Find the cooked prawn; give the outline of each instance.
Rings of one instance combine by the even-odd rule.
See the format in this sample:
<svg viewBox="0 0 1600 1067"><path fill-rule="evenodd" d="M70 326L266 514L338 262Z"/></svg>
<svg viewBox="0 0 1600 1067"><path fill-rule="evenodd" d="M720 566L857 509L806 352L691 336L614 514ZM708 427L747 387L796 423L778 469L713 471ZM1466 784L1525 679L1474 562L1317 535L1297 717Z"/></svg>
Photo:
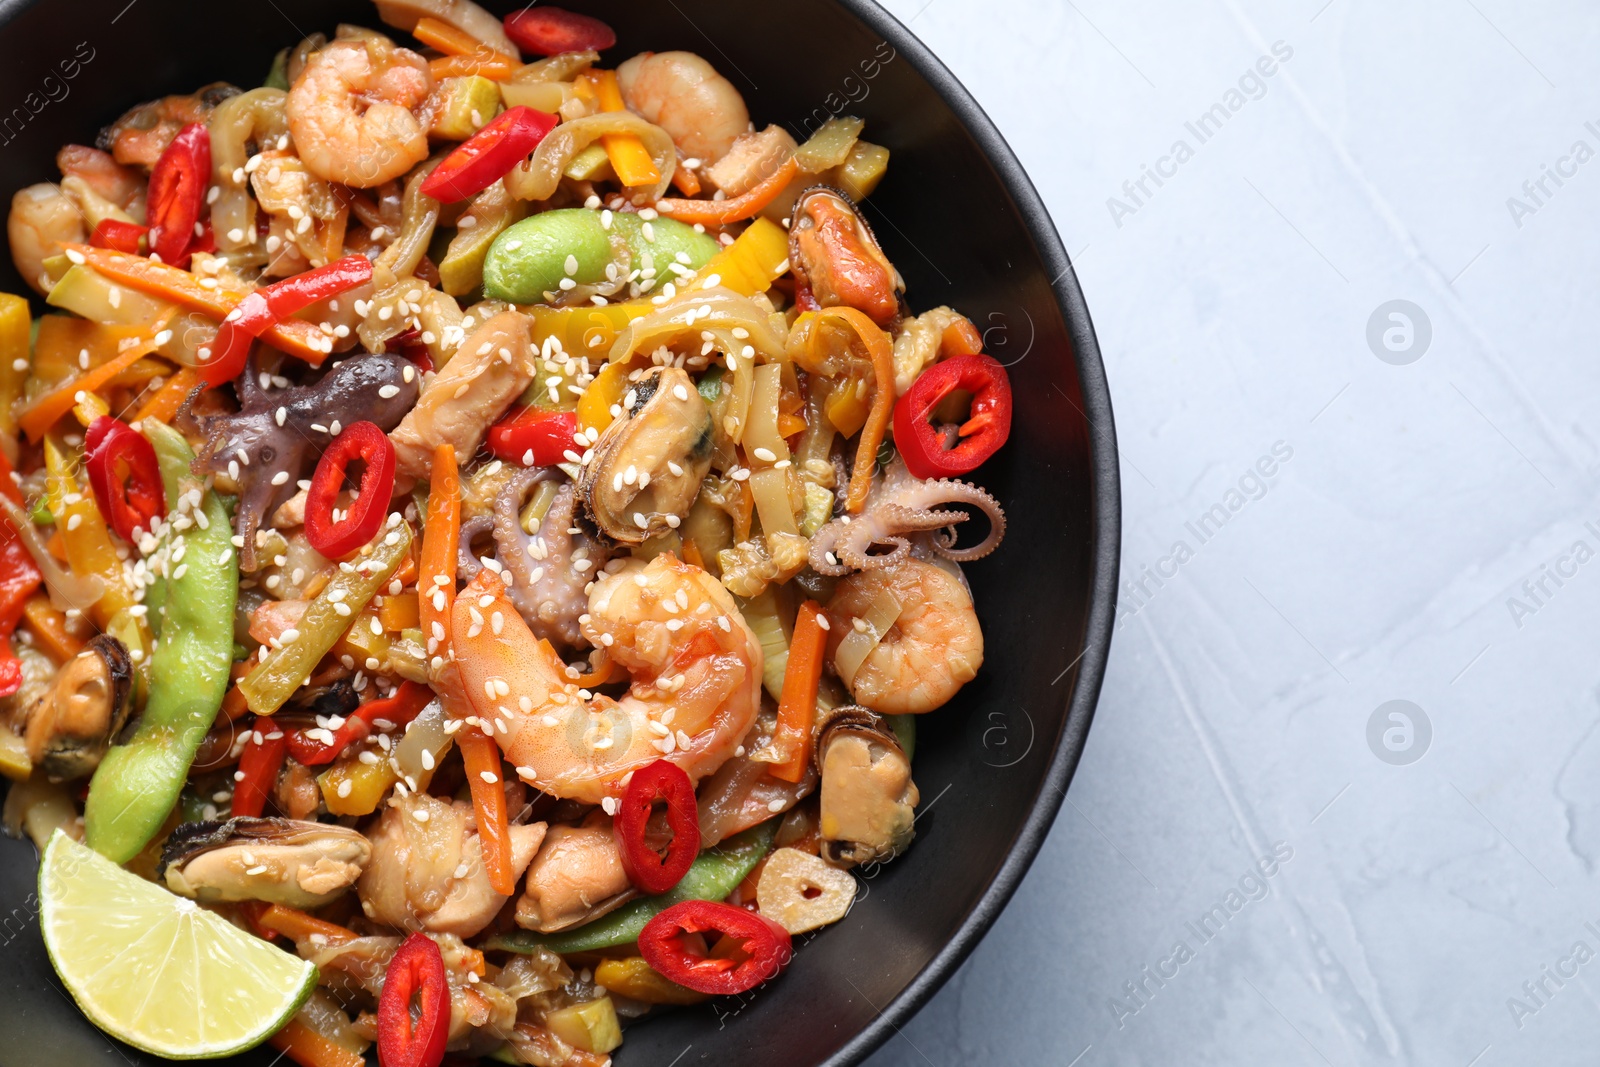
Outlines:
<svg viewBox="0 0 1600 1067"><path fill-rule="evenodd" d="M941 707L967 682L974 678L983 660L983 637L970 595L959 580L936 565L912 558L890 567L856 573L842 580L826 609L830 623L828 655L832 661L840 645L888 597L899 604L899 614L848 681L855 701L883 714L923 713Z"/></svg>
<svg viewBox="0 0 1600 1067"><path fill-rule="evenodd" d="M217 81L191 94L168 96L138 105L125 113L112 125L102 130L96 146L110 152L118 164L153 166L171 142L184 127L192 123L207 123L213 108L241 90L229 84Z"/></svg>
<svg viewBox="0 0 1600 1067"><path fill-rule="evenodd" d="M87 230L81 211L57 184L39 183L20 190L14 195L8 220L8 238L14 262L20 275L41 294L48 294L54 283L44 267L44 260L60 255L64 243L84 243L87 239Z"/></svg>
<svg viewBox="0 0 1600 1067"><path fill-rule="evenodd" d="M750 116L740 92L707 61L691 52L672 51L659 53L641 53L624 62L617 71L625 103L632 111L665 130L685 157L698 159L709 166L727 154L736 139L750 129Z"/></svg>
<svg viewBox="0 0 1600 1067"><path fill-rule="evenodd" d="M594 803L620 795L623 779L636 768L665 757L697 780L713 772L732 756L759 711L763 654L730 594L704 570L663 553L646 564L636 560L614 561L595 582L581 624L585 636L630 673L633 686L620 700L579 689L549 646L536 640L505 593L503 582L489 569L482 570L456 601L452 617L452 638L463 685L476 710L524 781L552 795Z"/></svg>
<svg viewBox="0 0 1600 1067"><path fill-rule="evenodd" d="M134 168L121 165L109 154L101 150L82 145L68 144L59 150L55 160L64 180L77 179L99 196L142 221L144 216L144 202L148 179Z"/></svg>
<svg viewBox="0 0 1600 1067"><path fill-rule="evenodd" d="M426 128L414 112L432 91L432 80L425 60L415 52L376 40L337 40L313 53L288 95L284 110L296 151L311 172L326 180L358 188L370 188L401 176L428 156Z"/></svg>

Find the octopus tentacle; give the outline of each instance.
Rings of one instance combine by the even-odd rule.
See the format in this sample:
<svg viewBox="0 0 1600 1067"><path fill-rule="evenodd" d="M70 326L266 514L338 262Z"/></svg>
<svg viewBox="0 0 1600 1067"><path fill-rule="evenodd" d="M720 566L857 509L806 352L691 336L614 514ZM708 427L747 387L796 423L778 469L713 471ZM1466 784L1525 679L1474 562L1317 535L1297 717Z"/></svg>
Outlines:
<svg viewBox="0 0 1600 1067"><path fill-rule="evenodd" d="M512 479L496 498L494 528L498 559L505 571L509 598L536 635L559 646L576 649L586 643L577 620L587 609L586 586L607 557L597 540L578 530L576 488L572 483L563 480L536 534L530 537L521 525L521 512L530 489L541 482L561 476L555 467L524 471Z"/></svg>
<svg viewBox="0 0 1600 1067"><path fill-rule="evenodd" d="M812 540L809 559L813 568L824 575L840 576L855 570L870 570L893 566L908 556L911 546L904 535L929 531L944 531L934 536L932 547L939 554L958 563L974 560L992 553L1004 536L1005 514L993 496L977 486L954 480L922 480L911 477L898 464L887 473L862 515L841 518L825 525ZM957 549L953 527L971 518L967 513L938 506L957 502L970 504L983 512L991 524L988 534L978 545ZM871 551L891 546L889 552Z"/></svg>
<svg viewBox="0 0 1600 1067"><path fill-rule="evenodd" d="M492 517L486 515L470 519L462 523L459 534L457 567L459 575L466 581L470 581L478 575L482 568L482 564L472 546L478 538L490 532L493 527L494 521Z"/></svg>

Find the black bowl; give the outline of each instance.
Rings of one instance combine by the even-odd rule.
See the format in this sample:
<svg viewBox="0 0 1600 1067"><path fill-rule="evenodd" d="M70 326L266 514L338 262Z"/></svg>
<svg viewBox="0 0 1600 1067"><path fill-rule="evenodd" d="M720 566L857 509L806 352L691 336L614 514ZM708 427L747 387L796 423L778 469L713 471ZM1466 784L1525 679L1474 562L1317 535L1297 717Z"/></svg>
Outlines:
<svg viewBox="0 0 1600 1067"><path fill-rule="evenodd" d="M1095 337L1075 276L1042 202L993 125L945 68L902 25L866 0L804 0L772 5L729 0L676 0L668 3L578 3L615 25L622 39L612 57L680 47L702 53L741 89L757 122L780 121L801 137L833 113L865 117L867 137L893 150L889 176L866 209L919 311L948 302L985 329L989 352L1009 366L1017 399L1011 443L977 475L1007 507L1011 526L1000 552L968 568L989 648L982 674L948 706L922 719L914 771L923 795L916 842L906 855L869 876L848 919L804 941L785 975L750 994L660 1016L630 1029L617 1063L856 1063L907 1020L972 949L1015 889L1053 820L1083 747L1106 661L1114 614L1119 532L1118 473L1110 402ZM289 0L204 6L181 0L3 0L0 11L0 193L57 176L52 157L64 142L86 142L133 103L220 79L258 85L277 49L342 20L377 25L374 9L356 0ZM79 1014L49 966L37 930L33 848L26 841L0 843L0 1062L105 1065L157 1062L105 1038ZM6 256L0 288L24 292ZM267 1065L277 1054L267 1048L232 1062Z"/></svg>

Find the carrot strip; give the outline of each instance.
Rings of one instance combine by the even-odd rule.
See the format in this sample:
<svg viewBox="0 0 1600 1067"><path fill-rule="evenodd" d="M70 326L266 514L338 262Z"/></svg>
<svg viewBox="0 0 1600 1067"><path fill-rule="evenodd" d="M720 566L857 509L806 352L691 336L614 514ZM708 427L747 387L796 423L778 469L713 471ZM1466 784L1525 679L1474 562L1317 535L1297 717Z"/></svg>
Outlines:
<svg viewBox="0 0 1600 1067"><path fill-rule="evenodd" d="M702 190L701 183L693 171L679 165L674 172L671 184L685 197L697 197Z"/></svg>
<svg viewBox="0 0 1600 1067"><path fill-rule="evenodd" d="M520 64L508 57L498 53L490 52L486 54L442 56L429 61L430 73L435 80L450 77L481 76L494 81L507 81L520 69Z"/></svg>
<svg viewBox="0 0 1600 1067"><path fill-rule="evenodd" d="M95 392L157 348L152 338L137 343L107 362L69 380L52 392L41 397L19 417L19 424L33 443L39 441L55 422L70 411L76 403L76 394L81 391ZM171 317L169 313L152 324L151 335L159 334Z"/></svg>
<svg viewBox="0 0 1600 1067"><path fill-rule="evenodd" d="M516 878L512 863L508 819L502 776L501 752L498 743L477 726L465 726L455 738L463 756L474 806L484 865L491 887L499 894L509 896L516 892Z"/></svg>
<svg viewBox="0 0 1600 1067"><path fill-rule="evenodd" d="M65 247L82 255L88 265L101 274L146 294L170 300L220 321L243 299L246 293L221 287L210 289L201 286L197 277L191 273L166 264L105 249L73 244ZM262 335L262 339L273 346L314 366L320 366L331 350L330 340L313 323L291 318L278 322Z"/></svg>
<svg viewBox="0 0 1600 1067"><path fill-rule="evenodd" d="M278 904L268 904L254 920L259 925L296 941L306 940L313 935L322 935L333 945L357 939L359 935L348 928L317 918L299 910Z"/></svg>
<svg viewBox="0 0 1600 1067"><path fill-rule="evenodd" d="M691 199L662 199L654 206L659 213L689 224L699 223L708 226L720 226L750 218L771 204L787 187L798 172L798 163L791 157L764 180L740 196L723 200Z"/></svg>
<svg viewBox="0 0 1600 1067"><path fill-rule="evenodd" d="M365 1067L365 1058L337 1044L293 1016L278 1032L268 1039L270 1044L301 1067Z"/></svg>
<svg viewBox="0 0 1600 1067"><path fill-rule="evenodd" d="M429 499L417 579L419 620L430 655L443 654L441 646L449 640L437 641L435 637L436 628L449 635L451 608L455 593L455 579L460 527L460 477L453 445L446 443L436 447L431 468Z"/></svg>
<svg viewBox="0 0 1600 1067"><path fill-rule="evenodd" d="M435 18L423 16L411 31L417 40L449 56L493 55L515 61L515 57L506 56L465 31Z"/></svg>
<svg viewBox="0 0 1600 1067"><path fill-rule="evenodd" d="M67 630L65 615L53 608L46 594L40 593L30 598L23 607L24 617L36 641L44 651L59 663L64 663L84 647L85 642Z"/></svg>
<svg viewBox="0 0 1600 1067"><path fill-rule="evenodd" d="M822 612L817 602L808 600L801 605L796 620L783 681L772 745L782 759L770 767L770 774L789 782L800 782L810 763L811 735L815 720L816 705L823 664L826 634L821 622Z"/></svg>
<svg viewBox="0 0 1600 1067"><path fill-rule="evenodd" d="M846 306L829 307L814 314L836 320L855 334L872 366L875 380L871 407L860 436L846 498L846 509L851 514L860 513L870 489L878 453L891 420L895 404L893 349L887 335L860 310Z"/></svg>
<svg viewBox="0 0 1600 1067"><path fill-rule="evenodd" d="M135 421L152 418L165 423L171 421L189 394L201 382L197 371L188 367L182 367L148 399L135 415Z"/></svg>
<svg viewBox="0 0 1600 1067"><path fill-rule="evenodd" d="M626 187L652 185L660 180L660 172L650 154L638 136L630 134L606 134L601 141L619 181ZM591 71L584 76L593 89L601 109L606 112L619 112L626 109L616 71Z"/></svg>

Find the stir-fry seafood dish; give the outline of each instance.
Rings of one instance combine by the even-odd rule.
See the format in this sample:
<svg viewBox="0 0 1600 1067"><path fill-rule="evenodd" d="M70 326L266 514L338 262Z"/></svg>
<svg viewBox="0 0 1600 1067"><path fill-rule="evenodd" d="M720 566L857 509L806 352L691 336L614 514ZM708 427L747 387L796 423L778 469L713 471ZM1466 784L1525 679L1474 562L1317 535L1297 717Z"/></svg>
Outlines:
<svg viewBox="0 0 1600 1067"><path fill-rule="evenodd" d="M219 83L134 106L94 140L59 149L59 176L16 193L7 226L11 257L32 294L0 295L0 750L6 828L41 847L40 924L53 964L90 1019L124 1041L171 1058L229 1055L265 1040L305 1067L350 1067L374 1047L385 1067L476 1061L600 1067L641 1016L778 981L801 936L843 919L857 895L856 869L892 861L913 841L915 716L939 710L981 671L985 641L961 564L993 552L1006 526L997 501L964 478L1004 445L1011 425L1011 385L970 321L948 306L916 314L861 205L884 177L889 155L848 115L803 133L753 122L738 89L702 56L680 51L611 56L617 37L603 21L541 5L499 19L466 0L378 0L383 31L345 24L285 47L259 87Z"/></svg>

